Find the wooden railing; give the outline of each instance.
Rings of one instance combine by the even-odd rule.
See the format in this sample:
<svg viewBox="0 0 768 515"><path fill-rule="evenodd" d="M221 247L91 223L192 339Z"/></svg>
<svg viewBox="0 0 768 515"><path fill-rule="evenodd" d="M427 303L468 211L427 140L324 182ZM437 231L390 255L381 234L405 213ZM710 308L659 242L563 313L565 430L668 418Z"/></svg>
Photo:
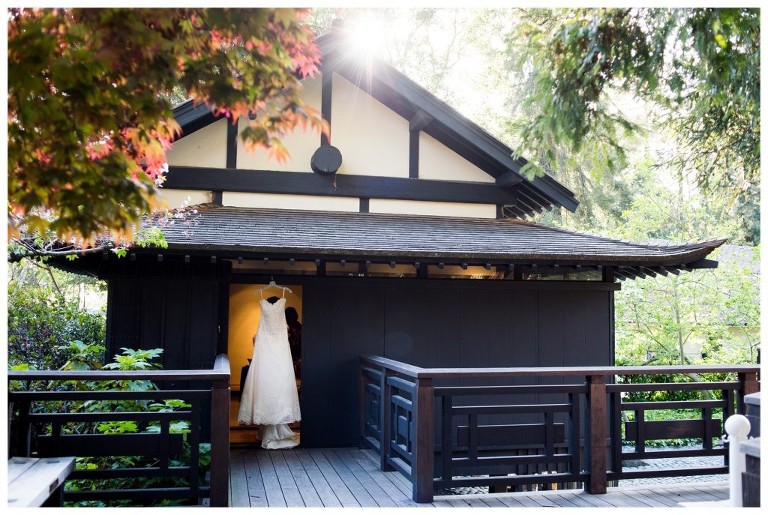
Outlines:
<svg viewBox="0 0 768 515"><path fill-rule="evenodd" d="M101 501L106 503L117 500L144 502L155 500L183 500L195 502L209 497L211 506L224 507L228 505L229 474L229 361L227 355L218 355L212 370L92 371L9 371L9 413L12 417L9 452L15 456L135 457L137 466L75 470L67 480L80 480L77 490L65 488L64 501ZM85 382L114 383L146 380L158 384L174 384L174 389L132 391L107 387L92 392L81 387ZM143 478L151 481L167 481L163 487L95 489L98 481ZM210 443L210 464L208 485L201 479L199 443ZM151 404L162 404L169 400L180 400L189 405L173 411L159 411L147 407ZM110 402L127 402L146 408L120 412L109 408ZM75 433L83 427L94 427L100 424L111 424L116 427L113 435L110 431ZM172 423L187 422L189 432L180 433L173 430ZM136 427L135 431L123 431L119 426L124 423ZM186 383L187 388L176 388L177 383Z"/></svg>
<svg viewBox="0 0 768 515"><path fill-rule="evenodd" d="M735 412L743 413L743 396L758 390L756 365L663 367L422 368L381 357L360 357L360 432L364 444L378 451L382 470L398 470L411 480L415 502L430 502L436 490L463 486L520 487L582 484L589 493L605 493L609 481L642 477L662 477L727 473L726 449L713 443L723 434L722 421ZM624 470L625 460L723 455L723 466L685 469ZM732 379L710 382L638 383L624 384L630 377L656 375L730 374ZM700 392L695 400L656 402L626 402L627 392L679 391ZM701 449L647 450L647 442L676 438L701 439ZM681 420L645 420L647 411L664 410L699 410L700 417ZM624 442L634 442L633 450L625 450Z"/></svg>

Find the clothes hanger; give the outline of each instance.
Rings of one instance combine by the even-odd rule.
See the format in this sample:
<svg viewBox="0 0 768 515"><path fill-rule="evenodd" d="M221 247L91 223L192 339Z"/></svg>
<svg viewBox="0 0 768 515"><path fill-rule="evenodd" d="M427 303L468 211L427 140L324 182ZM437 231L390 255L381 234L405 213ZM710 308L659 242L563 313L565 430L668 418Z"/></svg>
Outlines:
<svg viewBox="0 0 768 515"><path fill-rule="evenodd" d="M283 295L284 295L286 291L290 293L293 293L291 289L287 287L280 285L276 284L273 278L271 277L268 285L257 289L256 288L255 292L260 293L267 289L272 288L278 288L283 290Z"/></svg>

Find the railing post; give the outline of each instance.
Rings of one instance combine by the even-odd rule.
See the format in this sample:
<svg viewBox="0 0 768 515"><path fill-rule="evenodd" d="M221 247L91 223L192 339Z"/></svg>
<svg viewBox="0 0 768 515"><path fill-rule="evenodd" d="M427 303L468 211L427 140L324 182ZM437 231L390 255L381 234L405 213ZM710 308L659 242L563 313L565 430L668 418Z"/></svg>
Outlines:
<svg viewBox="0 0 768 515"><path fill-rule="evenodd" d="M211 399L211 453L210 476L210 501L211 507L227 507L229 498L229 477L230 455L229 429L230 391L229 378L213 381Z"/></svg>
<svg viewBox="0 0 768 515"><path fill-rule="evenodd" d="M358 405L359 421L358 428L361 447L365 447L365 428L366 406L366 384L365 369L363 360L361 358L358 368L359 372L358 379Z"/></svg>
<svg viewBox="0 0 768 515"><path fill-rule="evenodd" d="M379 449L380 453L380 469L383 471L390 471L395 469L389 464L388 459L390 454L392 421L391 420L391 386L388 381L390 374L387 368L383 368L382 371L380 385L380 402L379 407L380 427L380 445Z"/></svg>
<svg viewBox="0 0 768 515"><path fill-rule="evenodd" d="M726 420L724 426L727 436L723 438L729 446L729 498L731 506L740 507L743 505L742 490L742 476L746 470L746 459L745 455L740 448L742 443L746 441L750 430L750 423L745 416L738 414L730 417Z"/></svg>
<svg viewBox="0 0 768 515"><path fill-rule="evenodd" d="M585 490L591 494L604 494L607 490L607 405L605 377L601 375L587 375L588 391L587 396L589 415L589 478Z"/></svg>
<svg viewBox="0 0 768 515"><path fill-rule="evenodd" d="M434 390L431 378L416 378L416 391L414 395L413 411L414 423L411 428L411 439L413 443L412 454L412 469L413 501L420 503L432 502L434 490L434 433L435 429L434 416Z"/></svg>
<svg viewBox="0 0 768 515"><path fill-rule="evenodd" d="M740 385L737 398L736 414L745 414L746 410L746 405L743 396L755 393L759 391L759 385L757 381L757 372L738 372L738 378Z"/></svg>

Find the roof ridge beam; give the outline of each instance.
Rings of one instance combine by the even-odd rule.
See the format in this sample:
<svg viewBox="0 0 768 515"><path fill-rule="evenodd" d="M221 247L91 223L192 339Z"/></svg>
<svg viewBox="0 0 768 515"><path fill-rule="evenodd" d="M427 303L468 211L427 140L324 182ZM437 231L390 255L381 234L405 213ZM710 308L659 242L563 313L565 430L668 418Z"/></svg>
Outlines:
<svg viewBox="0 0 768 515"><path fill-rule="evenodd" d="M495 182L497 186L504 187L509 187L514 186L518 184L523 181L523 176L515 170L509 169L497 177L496 176Z"/></svg>
<svg viewBox="0 0 768 515"><path fill-rule="evenodd" d="M409 121L409 132L417 132L422 130L426 128L432 121L434 117L431 116L423 110L419 108Z"/></svg>

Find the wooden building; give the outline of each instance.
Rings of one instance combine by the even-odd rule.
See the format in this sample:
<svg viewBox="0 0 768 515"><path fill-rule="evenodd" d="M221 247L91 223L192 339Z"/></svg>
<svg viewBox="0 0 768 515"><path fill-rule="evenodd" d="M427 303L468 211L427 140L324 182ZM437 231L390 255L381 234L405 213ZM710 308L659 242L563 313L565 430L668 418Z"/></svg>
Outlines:
<svg viewBox="0 0 768 515"><path fill-rule="evenodd" d="M217 354L228 353L232 364L231 388L239 390L241 366L247 363L259 314L257 289L272 279L292 290L287 304L296 308L302 321L301 434L303 447L351 446L359 444L358 369L360 355L379 355L424 367L607 366L613 365L614 333L613 299L623 280L717 265L705 257L723 241L664 246L632 243L538 225L524 219L547 209L577 209L575 195L548 175L529 181L519 173L525 161L512 159L512 150L394 69L378 61L368 70L342 48L340 36L331 33L319 39L324 58L321 76L303 81L306 102L321 110L331 127L330 138L299 130L284 141L291 157L283 164L244 150L236 126L187 101L174 110L184 133L169 153L170 169L162 192L172 207L190 204L175 217L147 220L163 229L169 248L134 248L122 259L110 254L86 256L63 265L98 276L108 282L107 354L117 354L120 348L163 348L165 369L210 369Z"/></svg>

